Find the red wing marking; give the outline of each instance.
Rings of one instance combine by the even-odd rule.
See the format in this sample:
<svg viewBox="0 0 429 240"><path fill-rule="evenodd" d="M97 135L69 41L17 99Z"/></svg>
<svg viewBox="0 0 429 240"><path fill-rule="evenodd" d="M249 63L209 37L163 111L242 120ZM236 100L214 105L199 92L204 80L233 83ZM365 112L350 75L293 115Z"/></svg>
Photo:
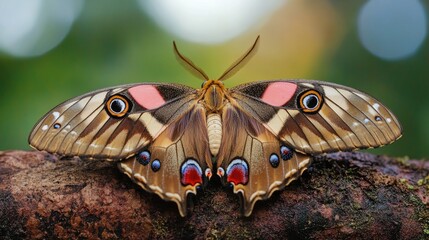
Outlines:
<svg viewBox="0 0 429 240"><path fill-rule="evenodd" d="M203 181L202 176L202 172L201 168L198 163L194 160L190 159L183 163L181 170L181 183L185 186L189 185L194 186L197 184L202 184Z"/></svg>
<svg viewBox="0 0 429 240"><path fill-rule="evenodd" d="M227 182L233 183L234 185L243 184L243 185L247 184L249 175L248 166L246 162L240 159L234 159L230 164L227 169Z"/></svg>

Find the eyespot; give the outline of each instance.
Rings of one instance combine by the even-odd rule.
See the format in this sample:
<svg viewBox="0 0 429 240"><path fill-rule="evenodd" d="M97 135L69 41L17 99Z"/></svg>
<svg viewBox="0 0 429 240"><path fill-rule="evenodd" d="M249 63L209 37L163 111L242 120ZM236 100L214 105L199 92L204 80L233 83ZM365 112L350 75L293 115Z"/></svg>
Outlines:
<svg viewBox="0 0 429 240"><path fill-rule="evenodd" d="M106 108L109 114L114 117L121 117L125 116L125 114L129 112L130 108L130 105L128 101L125 97L118 95L113 95L115 96L111 96L106 103Z"/></svg>
<svg viewBox="0 0 429 240"><path fill-rule="evenodd" d="M299 105L303 112L310 113L314 113L318 111L322 105L323 99L320 93L314 90L308 90L301 94L299 98Z"/></svg>

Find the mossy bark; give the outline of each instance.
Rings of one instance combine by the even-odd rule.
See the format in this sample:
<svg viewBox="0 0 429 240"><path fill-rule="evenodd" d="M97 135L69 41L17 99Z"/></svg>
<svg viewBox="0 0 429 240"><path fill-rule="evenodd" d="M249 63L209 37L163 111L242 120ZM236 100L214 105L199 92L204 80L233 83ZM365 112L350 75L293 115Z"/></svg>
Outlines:
<svg viewBox="0 0 429 240"><path fill-rule="evenodd" d="M184 218L180 217L174 203L164 201L155 195L145 192L117 169L114 163L101 161L61 160L50 154L39 152L9 151L0 153L0 235L2 239L31 238L83 238L170 239L174 238L247 239L429 239L429 161L398 159L364 153L338 153L316 157L310 169L297 181L277 192L269 200L257 202L252 216L246 218L240 215L238 198L216 180L212 181L203 192L191 198L190 214Z"/></svg>

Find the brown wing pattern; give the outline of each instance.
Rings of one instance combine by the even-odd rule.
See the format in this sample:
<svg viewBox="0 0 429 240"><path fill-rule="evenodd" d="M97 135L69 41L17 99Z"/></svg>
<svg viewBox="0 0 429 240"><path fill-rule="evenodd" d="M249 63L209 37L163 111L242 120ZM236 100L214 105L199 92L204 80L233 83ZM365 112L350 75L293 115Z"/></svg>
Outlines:
<svg viewBox="0 0 429 240"><path fill-rule="evenodd" d="M310 163L310 156L296 152L289 146L281 142L270 132L266 130L264 126L229 103L224 109L223 114L223 132L228 133L223 139L219 152L217 165L218 169L218 175L222 176L223 184L232 184L234 193L239 193L242 199L242 206L244 215L249 217L256 201L269 198L274 191L281 189L295 179L300 176Z"/></svg>
<svg viewBox="0 0 429 240"><path fill-rule="evenodd" d="M375 99L357 90L339 85L315 81L291 81L272 81L247 84L231 89L231 95L235 100L238 107L242 109L245 113L261 122L272 133L287 144L304 153L315 154L338 151L348 151L357 149L379 147L397 140L401 135L401 128L397 119L388 109ZM316 94L320 94L320 104L315 112L306 112L300 102L303 95L314 90ZM285 93L290 95L281 106L274 106L266 103L272 101L269 96L269 91L275 92L268 87L273 83L280 88L284 87ZM297 89L289 93L287 88L293 87Z"/></svg>
<svg viewBox="0 0 429 240"><path fill-rule="evenodd" d="M148 83L128 85L96 91L70 100L54 108L43 117L33 129L29 139L30 145L37 149L68 156L79 156L85 158L120 159L126 158L151 142L173 121L184 114L196 104L195 90L181 85ZM158 97L158 101L149 106L156 106L155 103L163 103L161 107L155 107L151 109L146 109L137 102L128 90L135 87L149 87L145 91ZM112 116L107 109L106 101L115 96L119 96L123 103L128 105L127 112L122 116ZM148 99L154 96L140 96Z"/></svg>
<svg viewBox="0 0 429 240"><path fill-rule="evenodd" d="M147 191L155 193L165 200L173 201L177 204L179 211L182 216L186 215L186 205L187 195L190 193L196 194L197 187L204 186L210 176L212 167L207 137L206 116L205 109L200 105L198 105L182 117L173 123L147 147L140 150L137 155L118 163L119 168L139 185Z"/></svg>
<svg viewBox="0 0 429 240"><path fill-rule="evenodd" d="M273 192L282 188L301 175L310 163L311 155L336 151L344 151L381 146L393 142L401 136L401 128L395 116L377 100L357 90L338 85L315 81L270 81L241 85L230 90L217 87L227 99L215 109L202 99L201 91L180 85L151 83L127 85L97 91L64 102L46 114L34 128L29 138L30 145L37 149L68 156L116 160L123 160L117 164L121 170L144 189L176 203L182 216L186 215L187 194L196 194L197 188L204 186L212 174L211 146L215 151L217 173L225 184L231 184L235 193L241 196L244 215L249 216L256 202L270 197ZM222 125L222 132L214 137L216 141L209 142L207 119L207 106L218 119L215 124Z"/></svg>
<svg viewBox="0 0 429 240"><path fill-rule="evenodd" d="M177 204L181 217L186 215L188 194L196 194L198 188L203 187L212 176L213 165L216 165L217 174L225 185L231 185L234 192L240 195L244 216L250 215L257 201L269 198L274 191L281 189L300 176L310 163L312 155L336 151L348 151L357 149L379 147L397 140L401 135L401 127L395 116L377 100L357 90L339 85L316 81L294 80L265 81L241 85L231 89L226 89L223 82L242 67L256 51L259 35L252 47L217 79L210 79L207 74L179 52L174 42L174 50L179 61L195 75L205 80L201 89L196 90L182 85L153 83L133 84L104 89L89 93L62 103L46 114L34 127L29 137L29 142L32 147L65 156L76 156L89 159L117 160L119 169L144 189Z"/></svg>

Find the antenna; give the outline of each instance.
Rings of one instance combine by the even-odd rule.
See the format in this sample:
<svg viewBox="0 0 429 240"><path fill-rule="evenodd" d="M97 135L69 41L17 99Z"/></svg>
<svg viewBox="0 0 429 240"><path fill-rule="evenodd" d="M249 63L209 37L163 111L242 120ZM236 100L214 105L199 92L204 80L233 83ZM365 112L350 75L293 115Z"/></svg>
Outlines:
<svg viewBox="0 0 429 240"><path fill-rule="evenodd" d="M175 41L173 41L174 52L177 60L178 60L181 65L195 76L200 79L205 80L209 80L209 78L207 74L200 68L197 66L189 59L180 53L176 45Z"/></svg>
<svg viewBox="0 0 429 240"><path fill-rule="evenodd" d="M246 53L237 60L218 78L219 81L223 81L229 78L237 72L250 60L252 56L256 53L260 37L258 36L252 46L248 49ZM205 80L209 80L208 75L200 68L194 64L191 60L180 53L176 44L174 40L173 42L174 52L177 59L181 65L195 76L200 79Z"/></svg>
<svg viewBox="0 0 429 240"><path fill-rule="evenodd" d="M223 81L229 78L237 72L250 60L252 56L256 53L260 37L259 34L254 43L248 51L231 65L218 79L218 80Z"/></svg>

